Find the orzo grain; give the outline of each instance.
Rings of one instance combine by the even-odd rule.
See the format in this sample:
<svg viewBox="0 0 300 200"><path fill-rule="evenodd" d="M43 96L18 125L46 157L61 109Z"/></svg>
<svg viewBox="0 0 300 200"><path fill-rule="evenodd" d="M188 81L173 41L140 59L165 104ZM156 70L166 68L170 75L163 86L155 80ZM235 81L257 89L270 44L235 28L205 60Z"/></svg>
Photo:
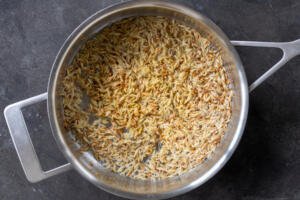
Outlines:
<svg viewBox="0 0 300 200"><path fill-rule="evenodd" d="M211 48L211 42L195 30L163 17L135 17L122 20L105 28L83 46L68 68L63 82L64 86L62 94L63 99L65 128L73 131L77 139L90 148L95 156L107 168L117 173L139 179L146 179L165 178L181 174L193 168L203 162L214 150L219 143L226 129L231 116L231 104L232 92L228 86L230 82L225 72L220 54L217 48Z"/></svg>

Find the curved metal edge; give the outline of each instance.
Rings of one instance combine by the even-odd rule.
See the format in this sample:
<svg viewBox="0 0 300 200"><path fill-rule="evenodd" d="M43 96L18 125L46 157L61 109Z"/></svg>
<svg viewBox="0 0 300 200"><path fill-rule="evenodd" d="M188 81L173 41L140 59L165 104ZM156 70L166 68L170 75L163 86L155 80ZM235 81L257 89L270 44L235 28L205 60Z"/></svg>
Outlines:
<svg viewBox="0 0 300 200"><path fill-rule="evenodd" d="M232 155L238 145L243 133L245 127L248 111L249 104L248 99L249 92L248 91L248 86L246 76L239 56L227 37L217 25L208 18L191 8L180 4L168 1L131 1L113 5L97 12L88 18L74 30L66 40L57 55L51 71L51 73L48 84L48 113L53 134L60 149L62 151L66 158L82 176L98 187L117 196L135 199L143 198L144 199L164 199L176 196L190 191L203 184L215 175L225 165ZM207 24L220 36L231 52L235 60L241 82L242 92L241 96L242 102L241 107L240 118L237 129L237 133L233 139L227 151L215 165L201 178L185 186L185 187L164 193L158 194L138 194L120 190L117 190L101 183L85 169L80 164L77 160L71 159L73 153L66 147L67 145L59 129L59 124L57 120L54 116L56 116L54 94L56 89L54 83L57 78L59 69L61 65L61 60L64 56L65 51L71 46L81 33L88 29L93 24L92 22L101 16L103 18L112 13L120 11L119 10L137 7L146 7L144 6L159 7L163 7L179 11L184 10L191 16L203 21L206 25Z"/></svg>
<svg viewBox="0 0 300 200"><path fill-rule="evenodd" d="M70 163L55 168L48 171L43 171L28 131L21 109L27 106L43 101L47 100L47 92L39 95L23 100L7 106L4 111L4 114L13 143L15 148L22 167L28 181L35 183L66 171L70 169Z"/></svg>

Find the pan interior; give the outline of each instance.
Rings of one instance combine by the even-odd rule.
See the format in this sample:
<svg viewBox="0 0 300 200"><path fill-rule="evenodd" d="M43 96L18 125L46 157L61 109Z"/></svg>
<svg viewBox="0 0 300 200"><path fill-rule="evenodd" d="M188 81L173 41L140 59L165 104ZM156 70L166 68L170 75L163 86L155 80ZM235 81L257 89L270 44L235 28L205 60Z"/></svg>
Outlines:
<svg viewBox="0 0 300 200"><path fill-rule="evenodd" d="M222 168L235 149L243 132L248 106L248 96L247 83L240 60L236 52L220 29L209 20L196 12L180 5L168 3L157 2L153 3L147 2L136 4L131 2L109 8L94 15L81 24L70 36L60 52L54 65L49 84L49 113L51 125L56 139L63 152L67 158L81 174L96 185L110 192L121 196L133 198L164 198L176 195L190 190L202 184ZM229 77L232 81L232 88L234 91L232 106L232 117L227 130L221 142L211 156L202 164L186 173L179 176L160 180L136 180L113 173L102 167L100 163L95 159L91 152L80 152L80 144L76 142L72 133L65 130L63 126L63 110L61 98L59 94L62 88L62 82L66 69L73 59L77 52L84 43L102 29L108 25L121 19L135 16L164 16L175 20L195 29L208 38L216 45L220 47L225 67Z"/></svg>

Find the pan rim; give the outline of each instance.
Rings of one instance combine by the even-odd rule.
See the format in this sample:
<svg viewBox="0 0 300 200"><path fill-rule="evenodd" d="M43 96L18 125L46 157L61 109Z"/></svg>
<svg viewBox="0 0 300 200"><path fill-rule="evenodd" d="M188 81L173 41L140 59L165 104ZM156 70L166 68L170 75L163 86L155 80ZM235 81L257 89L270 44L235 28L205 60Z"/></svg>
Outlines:
<svg viewBox="0 0 300 200"><path fill-rule="evenodd" d="M203 184L211 178L220 170L221 170L230 158L235 150L242 136L247 119L249 99L249 95L247 81L242 63L237 52L221 29L208 18L196 11L180 4L168 1L137 1L133 2L129 2L121 3L107 8L103 10L98 11L83 22L71 33L62 46L54 62L51 72L48 84L48 111L49 119L53 135L61 151L74 168L85 178L101 189L114 194L118 196L136 199L138 198L149 199L162 199L172 197L189 191ZM140 7L162 7L170 9L175 9L179 12L183 12L190 17L201 19L204 23L209 25L217 35L221 37L236 61L236 65L242 89L241 90L241 108L239 120L234 136L229 146L223 156L201 177L181 188L179 188L163 193L148 194L144 193L137 193L125 191L113 188L100 182L83 167L77 159L73 156L71 151L67 146L66 142L63 137L57 120L55 106L55 95L58 72L60 71L63 59L70 46L76 41L81 34L98 21L111 14L124 9Z"/></svg>

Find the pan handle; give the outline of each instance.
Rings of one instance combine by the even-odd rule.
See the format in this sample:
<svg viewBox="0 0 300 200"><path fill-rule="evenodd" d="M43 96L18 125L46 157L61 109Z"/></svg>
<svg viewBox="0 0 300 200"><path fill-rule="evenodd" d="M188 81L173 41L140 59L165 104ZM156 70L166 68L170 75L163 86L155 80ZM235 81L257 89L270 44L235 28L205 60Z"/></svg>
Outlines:
<svg viewBox="0 0 300 200"><path fill-rule="evenodd" d="M23 169L25 173L26 177L30 182L34 183L66 171L72 168L70 163L69 163L47 171L43 171L36 153L29 134L22 112L22 108L42 101L47 100L47 92L39 95L23 100L7 106L4 111L4 114L9 130L11 136L16 150Z"/></svg>
<svg viewBox="0 0 300 200"><path fill-rule="evenodd" d="M278 48L282 50L283 54L282 58L273 66L262 75L249 86L249 91L251 92L252 91L263 82L272 75L290 60L294 57L298 55L300 55L300 39L297 40L289 42L268 42L248 41L231 41L232 44L236 46L246 46L259 47L263 47Z"/></svg>

